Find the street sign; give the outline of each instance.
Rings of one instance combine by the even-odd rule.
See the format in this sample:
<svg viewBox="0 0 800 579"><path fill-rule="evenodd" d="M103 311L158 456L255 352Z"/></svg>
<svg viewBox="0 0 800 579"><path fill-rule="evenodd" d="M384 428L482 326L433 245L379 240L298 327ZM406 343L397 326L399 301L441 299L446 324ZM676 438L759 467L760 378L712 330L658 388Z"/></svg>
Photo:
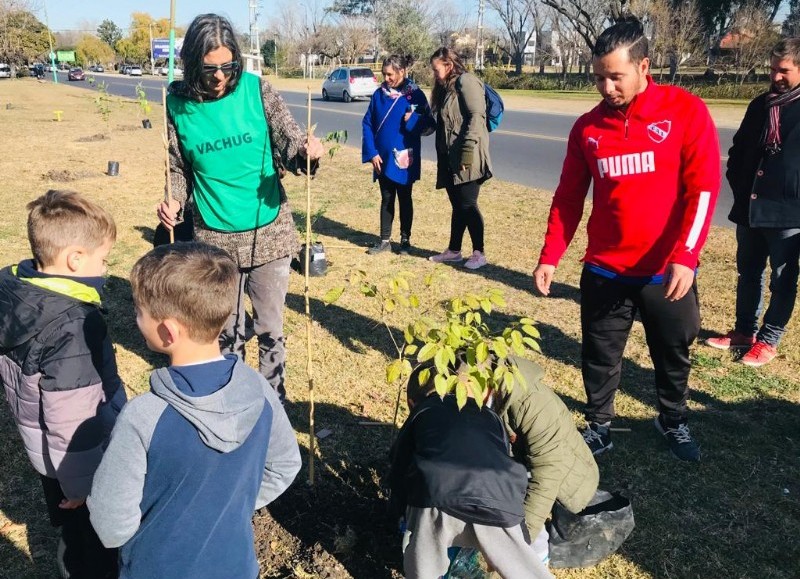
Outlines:
<svg viewBox="0 0 800 579"><path fill-rule="evenodd" d="M56 52L56 59L60 62L74 63L76 60L75 51L62 51L60 50Z"/></svg>
<svg viewBox="0 0 800 579"><path fill-rule="evenodd" d="M152 54L154 59L169 59L169 38L154 38L152 42ZM175 38L175 56L179 58L184 38Z"/></svg>

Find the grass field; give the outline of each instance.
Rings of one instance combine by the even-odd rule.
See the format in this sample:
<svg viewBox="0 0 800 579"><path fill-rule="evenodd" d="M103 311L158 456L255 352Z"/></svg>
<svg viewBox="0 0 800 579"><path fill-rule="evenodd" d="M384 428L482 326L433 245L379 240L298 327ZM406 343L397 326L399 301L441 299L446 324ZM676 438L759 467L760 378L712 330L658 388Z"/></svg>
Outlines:
<svg viewBox="0 0 800 579"><path fill-rule="evenodd" d="M425 164L423 180L415 187L414 251L411 256L366 256L365 247L377 239L379 194L356 150L345 147L324 164L313 184L315 209L323 209L314 229L325 245L330 268L326 277L311 279L317 432L325 427L333 433L319 442L316 484L308 487L306 465L289 492L256 517L256 539L263 577L400 578L399 540L384 517L385 501L379 478L385 473L396 391L384 385L385 366L394 351L374 303L349 291L333 306L325 307L320 300L329 289L345 284L349 272L359 267L377 281L399 271L409 271L423 303L431 306L466 291L501 288L509 305L498 316L501 320L525 315L534 318L542 335L542 355L532 355L546 370L547 380L573 410L577 426L584 397L580 376L580 336L577 286L585 237L579 233L558 271L551 298L534 296L530 279L545 228L550 193L502 182L502 174L485 186L480 199L487 226L486 250L490 265L474 273L455 267L442 267L438 283L426 290L421 279L435 268L425 257L442 250L447 243L450 208L444 193L433 189L434 166ZM615 450L600 459L601 487L626 492L633 502L637 527L620 552L592 569L555 572L557 578L743 578L795 579L800 577L800 395L800 323L790 323L778 360L759 370L749 370L724 353L697 346L693 350L691 425L704 450L702 464L683 464L672 458L651 423L656 413L652 371L641 326L636 324L626 352L615 426L631 431L615 433ZM135 325L127 275L136 258L148 250L156 221L154 207L163 190L160 106L153 109L153 131L142 130L135 104L114 105L111 140L97 138L105 129L88 92L26 80L0 83L0 118L3 125L0 192L0 263L9 264L30 257L25 232L25 204L49 188L75 188L112 210L120 233L111 257L107 304L120 372L132 397L146 390L149 371L165 360L147 351ZM11 579L53 577L56 533L46 522L38 480L27 461L5 404L0 408L0 577ZM699 278L703 319L701 338L729 329L734 320L735 242L731 229L714 229L704 252ZM302 277L292 274L286 310L288 410L308 462L308 396L305 373L306 351ZM285 180L295 212L305 209L304 179L289 176ZM104 175L108 159L121 162L118 178ZM391 327L401 327L408 315L402 309L387 320ZM63 121L53 122L53 110L63 110Z"/></svg>

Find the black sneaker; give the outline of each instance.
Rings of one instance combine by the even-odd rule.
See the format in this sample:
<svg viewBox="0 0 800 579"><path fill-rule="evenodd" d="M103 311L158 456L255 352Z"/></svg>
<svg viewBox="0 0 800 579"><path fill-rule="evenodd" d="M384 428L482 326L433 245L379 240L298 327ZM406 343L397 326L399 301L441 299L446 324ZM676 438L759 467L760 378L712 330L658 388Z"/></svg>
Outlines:
<svg viewBox="0 0 800 579"><path fill-rule="evenodd" d="M593 455L597 456L613 448L610 435L610 423L602 424L594 422L590 422L587 427L582 433L583 438Z"/></svg>
<svg viewBox="0 0 800 579"><path fill-rule="evenodd" d="M679 459L692 462L699 462L701 457L700 447L690 434L688 424L682 423L675 426L665 426L662 422L660 415L655 418L654 424L656 428L667 440L671 453Z"/></svg>
<svg viewBox="0 0 800 579"><path fill-rule="evenodd" d="M391 252L392 246L390 241L380 241L368 249L367 253L371 255L375 255L381 253L387 252Z"/></svg>
<svg viewBox="0 0 800 579"><path fill-rule="evenodd" d="M399 253L403 255L408 255L410 251L411 247L409 237L402 236L401 239Z"/></svg>

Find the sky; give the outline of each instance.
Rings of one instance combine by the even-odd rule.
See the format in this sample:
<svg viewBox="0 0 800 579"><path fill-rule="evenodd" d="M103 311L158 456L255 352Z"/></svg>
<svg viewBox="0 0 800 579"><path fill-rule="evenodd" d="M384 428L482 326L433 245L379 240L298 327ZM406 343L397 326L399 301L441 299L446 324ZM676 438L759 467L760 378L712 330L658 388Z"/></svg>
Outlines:
<svg viewBox="0 0 800 579"><path fill-rule="evenodd" d="M40 9L38 15L41 21L45 20L44 8L46 4L50 28L57 31L64 30L80 30L89 25L93 25L87 32L93 32L97 25L105 19L109 19L122 29L126 29L130 23L131 12L147 12L155 19L170 18L170 0L81 0L69 2L62 0L39 0ZM176 25L187 26L197 14L212 12L227 16L238 30L245 30L249 28L249 0L176 0ZM263 15L258 21L264 22ZM263 5L272 1L266 0Z"/></svg>

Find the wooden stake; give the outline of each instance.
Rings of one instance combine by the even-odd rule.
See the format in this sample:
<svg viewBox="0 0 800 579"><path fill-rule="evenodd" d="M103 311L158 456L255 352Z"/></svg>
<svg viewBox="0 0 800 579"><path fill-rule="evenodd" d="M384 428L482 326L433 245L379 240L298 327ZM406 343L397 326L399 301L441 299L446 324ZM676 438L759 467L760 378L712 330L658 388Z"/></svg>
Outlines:
<svg viewBox="0 0 800 579"><path fill-rule="evenodd" d="M315 450L316 444L314 414L314 382L312 364L312 319L310 313L310 296L309 279L311 244L311 160L307 150L306 155L306 187L307 191L306 214L306 232L304 264L305 268L305 287L304 291L305 303L307 347L307 371L309 394L309 459L308 482L312 487L315 482ZM309 145L312 137L311 112L311 87L307 85L307 143Z"/></svg>
<svg viewBox="0 0 800 579"><path fill-rule="evenodd" d="M166 178L165 201L169 208L172 199L171 190L170 167L168 131L167 108L166 87L162 85L162 101L164 128L163 139L165 151L165 172ZM174 243L174 226L169 232L170 244Z"/></svg>

